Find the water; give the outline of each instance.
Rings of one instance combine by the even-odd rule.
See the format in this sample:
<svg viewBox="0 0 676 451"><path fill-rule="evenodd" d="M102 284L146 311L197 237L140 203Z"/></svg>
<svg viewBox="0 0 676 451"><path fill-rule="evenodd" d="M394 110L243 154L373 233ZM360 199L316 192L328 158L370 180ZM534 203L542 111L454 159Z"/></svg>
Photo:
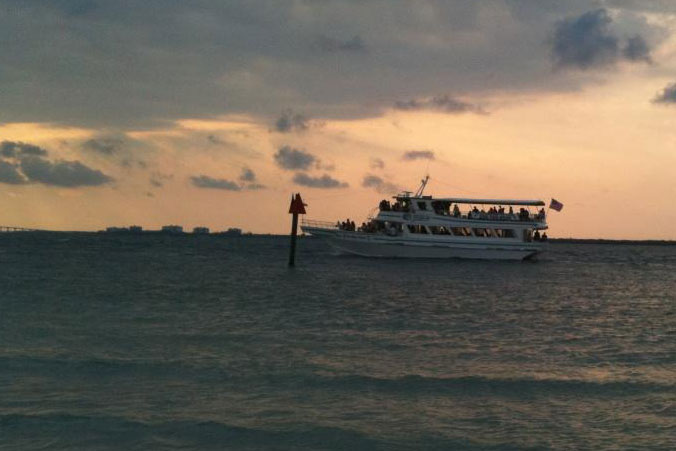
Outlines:
<svg viewBox="0 0 676 451"><path fill-rule="evenodd" d="M320 241L301 239L296 270L286 269L287 237L131 236L56 234L1 234L0 243L0 448L4 450L223 449L247 450L440 449L672 449L676 447L676 246L553 244L550 254L536 263L374 260L332 256Z"/></svg>

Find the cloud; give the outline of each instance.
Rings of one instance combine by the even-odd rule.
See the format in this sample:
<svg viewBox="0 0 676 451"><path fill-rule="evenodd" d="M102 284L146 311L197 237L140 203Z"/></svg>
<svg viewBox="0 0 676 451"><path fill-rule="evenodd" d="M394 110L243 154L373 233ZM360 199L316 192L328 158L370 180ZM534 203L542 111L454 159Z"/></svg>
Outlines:
<svg viewBox="0 0 676 451"><path fill-rule="evenodd" d="M291 110L285 110L275 123L275 130L282 133L288 133L294 131L301 132L306 131L309 127L309 123L307 118L301 114L295 113Z"/></svg>
<svg viewBox="0 0 676 451"><path fill-rule="evenodd" d="M266 189L266 186L261 184L256 183L252 183L247 185L244 187L248 190L259 190Z"/></svg>
<svg viewBox="0 0 676 451"><path fill-rule="evenodd" d="M30 181L48 185L64 187L98 186L106 184L113 181L113 178L98 170L90 168L78 161L70 161L58 160L54 162L35 156L28 156L21 159L21 171Z"/></svg>
<svg viewBox="0 0 676 451"><path fill-rule="evenodd" d="M256 180L256 176L254 172L249 168L245 167L246 168L243 168L241 173L239 177L239 180L245 182L253 182Z"/></svg>
<svg viewBox="0 0 676 451"><path fill-rule="evenodd" d="M82 148L86 150L92 151L100 154L109 156L118 153L122 149L124 142L123 138L115 137L101 137L90 139L82 143Z"/></svg>
<svg viewBox="0 0 676 451"><path fill-rule="evenodd" d="M316 42L316 47L325 52L331 53L340 52L364 52L366 49L363 39L358 35L354 35L353 37L347 40L341 40L325 36L320 36Z"/></svg>
<svg viewBox="0 0 676 451"><path fill-rule="evenodd" d="M48 154L47 150L35 145L21 142L7 141L2 141L0 144L0 157L13 158L17 158L23 156L45 156Z"/></svg>
<svg viewBox="0 0 676 451"><path fill-rule="evenodd" d="M16 184L39 183L47 185L64 187L99 186L112 182L113 178L98 170L90 168L79 161L68 161L62 160L50 161L44 158L49 154L47 150L35 145L21 142L4 141L0 142L0 183Z"/></svg>
<svg viewBox="0 0 676 451"><path fill-rule="evenodd" d="M288 170L299 170L297 169L305 170L311 167L315 163L317 162L317 158L313 155L302 150L295 149L288 146L282 146L274 155L274 159L277 165L282 168Z"/></svg>
<svg viewBox="0 0 676 451"><path fill-rule="evenodd" d="M366 188L374 188L377 192L385 194L395 194L400 191L398 187L391 183L387 182L382 178L375 175L368 174L363 177L362 186Z"/></svg>
<svg viewBox="0 0 676 451"><path fill-rule="evenodd" d="M422 99L413 99L405 101L398 101L394 104L395 109L407 111L424 110L430 110L453 114L457 114L469 112L480 114L488 114L481 106L473 104L445 95L440 95L434 97Z"/></svg>
<svg viewBox="0 0 676 451"><path fill-rule="evenodd" d="M622 51L624 58L631 61L643 61L648 63L652 63L652 59L649 47L644 39L639 35L635 35L627 40L626 44Z"/></svg>
<svg viewBox="0 0 676 451"><path fill-rule="evenodd" d="M383 169L385 168L385 164L383 160L379 158L371 158L370 161L370 168L373 169Z"/></svg>
<svg viewBox="0 0 676 451"><path fill-rule="evenodd" d="M4 161L0 160L0 183L13 184L24 184L29 182L18 170L17 165Z"/></svg>
<svg viewBox="0 0 676 451"><path fill-rule="evenodd" d="M578 17L568 18L558 22L551 40L551 56L557 69L572 68L584 70L588 69L612 66L621 58L633 62L651 62L650 50L646 42L641 35L637 34L628 39L624 47L620 53L619 39L610 29L612 19L605 8L587 12Z"/></svg>
<svg viewBox="0 0 676 451"><path fill-rule="evenodd" d="M241 187L236 183L232 181L225 179L214 178L204 175L194 176L190 177L191 182L195 187L209 189L216 189L234 191L240 191Z"/></svg>
<svg viewBox="0 0 676 451"><path fill-rule="evenodd" d="M676 104L676 82L667 85L661 92L660 91L652 101L658 104Z"/></svg>
<svg viewBox="0 0 676 451"><path fill-rule="evenodd" d="M421 159L434 160L435 156L434 152L430 150L412 150L404 153L402 157L403 160L414 160Z"/></svg>
<svg viewBox="0 0 676 451"><path fill-rule="evenodd" d="M583 69L612 64L616 61L618 52L618 38L609 33L609 25L612 21L605 8L588 12L576 18L568 18L559 22L555 29L551 47L552 57L557 67L573 67Z"/></svg>
<svg viewBox="0 0 676 451"><path fill-rule="evenodd" d="M166 174L156 171L151 174L149 181L151 185L157 188L163 187L165 183L173 178L173 174Z"/></svg>
<svg viewBox="0 0 676 451"><path fill-rule="evenodd" d="M2 99L0 106L0 122L50 122L87 128L135 129L166 126L169 121L188 118L201 119L237 114L274 123L284 105L311 107L313 117L350 119L378 115L396 99L415 99L452 89L469 97L495 93L572 91L591 80L561 71L552 72L545 41L558 19L578 16L593 4L608 4L614 15L613 31L619 36L643 35L655 47L668 36L654 38L651 29L667 29L668 17L665 11L675 9L669 2L577 0L557 1L484 0L480 1L458 0L411 2L372 1L348 3L343 1L291 2L239 1L203 0L198 3L160 0L135 1L131 15L129 1L61 0L57 1L12 1L11 13L0 14L0 39L11 44L0 46ZM50 41L50 52L44 52L44 36L62 36ZM643 19L650 8L650 23ZM317 53L325 57L318 64Z"/></svg>
<svg viewBox="0 0 676 451"><path fill-rule="evenodd" d="M315 188L327 189L334 188L345 188L349 186L348 184L335 179L331 177L327 174L325 174L320 177L313 177L308 175L304 173L296 173L292 181L298 185L310 187Z"/></svg>
<svg viewBox="0 0 676 451"><path fill-rule="evenodd" d="M215 145L224 145L228 144L228 143L219 137L215 135L212 134L207 136L207 140L212 144Z"/></svg>

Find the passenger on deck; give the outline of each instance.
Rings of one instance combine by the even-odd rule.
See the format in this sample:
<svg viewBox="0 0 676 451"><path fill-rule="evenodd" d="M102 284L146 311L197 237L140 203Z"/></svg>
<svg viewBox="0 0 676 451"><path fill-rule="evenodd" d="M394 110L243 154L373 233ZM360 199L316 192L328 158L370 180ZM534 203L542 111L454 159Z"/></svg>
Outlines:
<svg viewBox="0 0 676 451"><path fill-rule="evenodd" d="M537 218L540 220L544 220L545 218L545 212L544 208L540 208L542 209L538 212Z"/></svg>
<svg viewBox="0 0 676 451"><path fill-rule="evenodd" d="M540 241L540 234L538 230L537 229L534 233L533 238L534 241Z"/></svg>
<svg viewBox="0 0 676 451"><path fill-rule="evenodd" d="M454 217L460 217L461 213L459 208L457 204L455 204L453 209L453 213Z"/></svg>
<svg viewBox="0 0 676 451"><path fill-rule="evenodd" d="M541 238L541 241L546 241L548 240L548 236L547 236L546 232L544 232Z"/></svg>

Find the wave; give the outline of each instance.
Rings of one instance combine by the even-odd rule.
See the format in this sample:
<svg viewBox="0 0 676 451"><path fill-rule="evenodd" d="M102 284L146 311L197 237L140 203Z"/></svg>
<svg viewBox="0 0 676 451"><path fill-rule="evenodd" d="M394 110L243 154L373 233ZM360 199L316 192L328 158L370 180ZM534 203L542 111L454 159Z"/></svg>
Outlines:
<svg viewBox="0 0 676 451"><path fill-rule="evenodd" d="M0 415L0 427L5 432L4 441L19 443L23 437L30 434L32 445L38 445L40 441L52 447L67 449L112 449L144 449L160 447L164 449L225 449L346 450L457 449L518 449L515 445L508 443L491 445L474 443L468 440L454 439L437 436L424 436L401 438L384 438L372 437L360 432L343 428L306 424L289 424L275 429L239 426L215 421L173 420L160 422L142 421L116 416L93 416L50 413L46 414L12 414Z"/></svg>
<svg viewBox="0 0 676 451"><path fill-rule="evenodd" d="M342 376L319 374L321 367L311 366L293 371L278 369L261 373L243 372L233 368L201 362L188 362L180 360L131 360L106 358L78 359L53 357L1 356L0 365L8 372L16 372L18 376L28 374L58 374L62 377L79 377L91 375L124 376L128 375L143 376L159 379L166 378L198 381L206 383L213 381L234 386L246 385L249 389L259 384L275 390L289 390L311 388L349 391L375 391L396 392L403 395L407 393L458 393L466 395L484 395L517 396L545 394L572 393L600 396L628 396L638 394L674 392L676 384L656 381L619 379L613 380L523 377L505 378L474 375L443 377L412 375L390 378L355 374Z"/></svg>
<svg viewBox="0 0 676 451"><path fill-rule="evenodd" d="M396 391L401 393L412 392L418 393L423 392L435 393L444 392L460 392L472 395L482 394L486 395L521 396L525 394L572 393L605 396L625 396L650 392L655 393L672 393L676 388L676 384L665 384L653 382L618 380L606 381L571 379L506 378L498 378L478 376L465 376L441 378L416 375L410 375L392 379L358 375L350 375L339 377L328 377L306 380L306 384L323 384L351 389Z"/></svg>

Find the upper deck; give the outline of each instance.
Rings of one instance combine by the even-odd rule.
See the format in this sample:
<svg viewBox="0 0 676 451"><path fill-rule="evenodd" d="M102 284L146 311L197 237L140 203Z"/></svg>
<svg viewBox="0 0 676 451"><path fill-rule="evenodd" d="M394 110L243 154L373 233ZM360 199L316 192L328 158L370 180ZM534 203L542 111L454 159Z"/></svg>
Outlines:
<svg viewBox="0 0 676 451"><path fill-rule="evenodd" d="M379 205L380 217L387 217L391 218L399 216L405 220L412 219L405 213L412 213L418 215L425 214L429 217L448 217L460 220L506 222L527 222L545 225L546 221L545 203L541 200L480 199L460 198L435 198L431 196L412 196L406 194L394 196L395 202L391 203L386 200L381 201ZM404 215L396 214L390 213L404 213Z"/></svg>

